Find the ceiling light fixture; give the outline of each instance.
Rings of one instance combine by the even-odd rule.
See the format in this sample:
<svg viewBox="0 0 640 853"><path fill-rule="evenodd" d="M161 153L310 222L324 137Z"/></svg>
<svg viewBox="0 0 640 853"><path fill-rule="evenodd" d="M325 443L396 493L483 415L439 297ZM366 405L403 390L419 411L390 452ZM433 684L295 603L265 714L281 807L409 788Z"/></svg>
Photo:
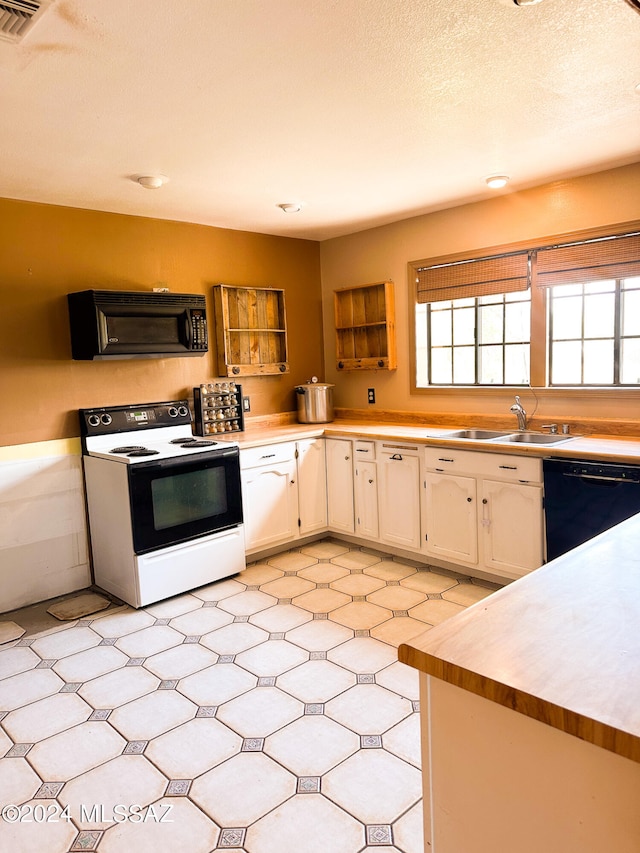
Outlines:
<svg viewBox="0 0 640 853"><path fill-rule="evenodd" d="M510 180L508 176L502 175L492 175L485 179L487 186L493 189L498 189L502 188L507 185Z"/></svg>
<svg viewBox="0 0 640 853"><path fill-rule="evenodd" d="M136 182L146 189L157 189L163 186L169 179L163 175L156 175L152 176L146 175L135 177Z"/></svg>
<svg viewBox="0 0 640 853"><path fill-rule="evenodd" d="M526 6L530 6L535 5L543 1L541 0L512 0L516 5L521 7Z"/></svg>
<svg viewBox="0 0 640 853"><path fill-rule="evenodd" d="M281 203L276 206L286 213L292 213L299 212L303 206L299 203Z"/></svg>

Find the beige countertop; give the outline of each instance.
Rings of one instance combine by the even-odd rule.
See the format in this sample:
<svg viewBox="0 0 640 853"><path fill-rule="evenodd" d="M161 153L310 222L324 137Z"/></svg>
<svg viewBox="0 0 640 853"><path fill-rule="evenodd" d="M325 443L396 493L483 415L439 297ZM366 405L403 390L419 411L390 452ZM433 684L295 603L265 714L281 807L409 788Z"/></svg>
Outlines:
<svg viewBox="0 0 640 853"><path fill-rule="evenodd" d="M351 438L360 437L374 440L416 442L424 445L445 446L455 446L481 452L491 452L540 457L578 458L593 459L640 464L640 437L597 435L582 436L554 445L522 445L500 441L472 441L456 439L447 439L447 435L459 427L425 423L420 425L359 422L340 419L327 424L291 424L264 427L250 426L244 433L232 435L242 448L258 446L274 442L291 441L321 436Z"/></svg>
<svg viewBox="0 0 640 853"><path fill-rule="evenodd" d="M640 763L640 519L637 515L488 597L456 616L399 647L399 659L417 669L625 757Z"/></svg>

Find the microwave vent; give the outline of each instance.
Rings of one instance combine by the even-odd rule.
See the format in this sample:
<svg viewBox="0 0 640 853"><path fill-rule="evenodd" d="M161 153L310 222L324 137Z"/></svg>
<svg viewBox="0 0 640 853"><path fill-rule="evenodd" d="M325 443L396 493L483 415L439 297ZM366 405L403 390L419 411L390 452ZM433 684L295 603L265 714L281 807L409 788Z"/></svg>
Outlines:
<svg viewBox="0 0 640 853"><path fill-rule="evenodd" d="M41 16L49 5L50 0L0 0L0 39L16 43L21 41Z"/></svg>
<svg viewBox="0 0 640 853"><path fill-rule="evenodd" d="M111 304L151 305L155 306L162 305L176 306L183 304L187 306L205 306L205 299L204 295L184 294L174 292L124 291L94 291L100 304Z"/></svg>

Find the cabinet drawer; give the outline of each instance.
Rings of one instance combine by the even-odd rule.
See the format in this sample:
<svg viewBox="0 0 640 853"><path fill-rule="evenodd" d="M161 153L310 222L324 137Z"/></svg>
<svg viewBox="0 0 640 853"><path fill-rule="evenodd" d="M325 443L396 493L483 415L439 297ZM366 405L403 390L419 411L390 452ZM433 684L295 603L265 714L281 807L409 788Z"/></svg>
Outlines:
<svg viewBox="0 0 640 853"><path fill-rule="evenodd" d="M512 482L519 482L542 483L542 459L498 453L490 453L467 451L460 451L448 448L427 447L425 451L425 461L427 469L433 471L466 474Z"/></svg>
<svg viewBox="0 0 640 853"><path fill-rule="evenodd" d="M356 463L358 459L375 459L375 441L359 440L354 440L354 456Z"/></svg>
<svg viewBox="0 0 640 853"><path fill-rule="evenodd" d="M388 442L378 441L378 453L380 458L385 454L389 456L397 455L406 456L418 456L420 452L419 446L414 444L401 442Z"/></svg>
<svg viewBox="0 0 640 853"><path fill-rule="evenodd" d="M247 469L274 464L295 459L296 442L284 442L282 443L270 444L252 448L242 449L240 452L241 469Z"/></svg>

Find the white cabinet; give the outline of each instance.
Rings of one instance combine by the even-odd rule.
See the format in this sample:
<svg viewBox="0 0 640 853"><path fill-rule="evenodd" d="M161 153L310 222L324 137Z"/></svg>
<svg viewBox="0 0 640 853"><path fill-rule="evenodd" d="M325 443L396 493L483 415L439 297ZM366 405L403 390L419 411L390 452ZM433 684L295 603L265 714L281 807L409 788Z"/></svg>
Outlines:
<svg viewBox="0 0 640 853"><path fill-rule="evenodd" d="M325 465L325 444L323 438L269 445L241 451L242 483L246 546L248 552L259 550L293 540L327 528L327 503Z"/></svg>
<svg viewBox="0 0 640 853"><path fill-rule="evenodd" d="M471 566L501 577L517 578L543 564L543 549L542 465L540 459L428 447L425 452L426 472L424 478L425 506L425 552L429 555L463 565Z"/></svg>
<svg viewBox="0 0 640 853"><path fill-rule="evenodd" d="M321 438L297 441L297 467L299 526L298 532L301 537L326 529L327 525L327 500L325 440Z"/></svg>
<svg viewBox="0 0 640 853"><path fill-rule="evenodd" d="M367 539L378 539L379 531L377 469L377 464L375 460L375 441L354 441L354 486L355 528L356 534Z"/></svg>
<svg viewBox="0 0 640 853"><path fill-rule="evenodd" d="M379 520L379 535L380 541L396 546L416 550L420 550L420 467L419 450L417 446L393 443L378 442L379 485L378 496Z"/></svg>
<svg viewBox="0 0 640 853"><path fill-rule="evenodd" d="M500 482L482 480L480 535L484 567L506 577L518 577L541 566L543 562L543 486Z"/></svg>
<svg viewBox="0 0 640 853"><path fill-rule="evenodd" d="M328 511L328 528L333 531L353 534L355 529L354 500L354 471L352 441L347 439L333 439L329 438L325 440L326 450L326 476Z"/></svg>
<svg viewBox="0 0 640 853"><path fill-rule="evenodd" d="M467 563L476 564L478 559L477 528L476 478L427 471L425 475L425 509L426 551L431 555L457 563Z"/></svg>
<svg viewBox="0 0 640 853"><path fill-rule="evenodd" d="M288 542L297 536L298 526L298 501L296 477L295 443L288 442L244 450L240 453L245 536L246 548L249 552Z"/></svg>

